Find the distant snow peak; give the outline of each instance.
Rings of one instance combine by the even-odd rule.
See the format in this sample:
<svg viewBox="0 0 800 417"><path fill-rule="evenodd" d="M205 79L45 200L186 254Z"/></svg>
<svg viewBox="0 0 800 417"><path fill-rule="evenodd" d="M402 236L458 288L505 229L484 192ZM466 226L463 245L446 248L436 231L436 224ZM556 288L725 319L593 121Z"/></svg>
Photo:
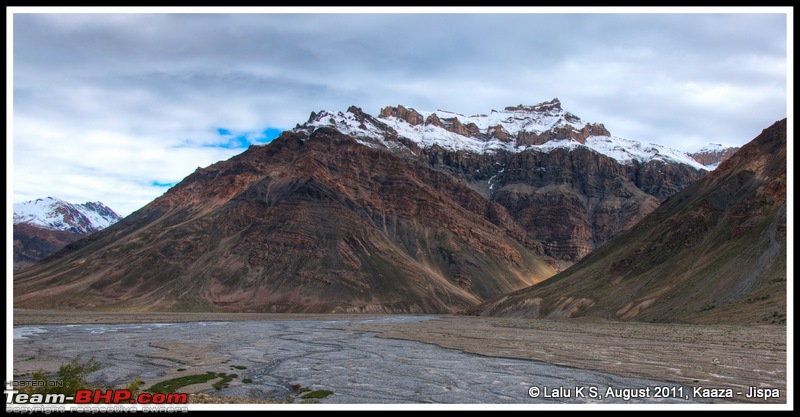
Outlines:
<svg viewBox="0 0 800 417"><path fill-rule="evenodd" d="M706 152L723 151L728 148L721 144L709 143L710 144L706 145L697 152Z"/></svg>
<svg viewBox="0 0 800 417"><path fill-rule="evenodd" d="M405 137L424 149L436 146L453 151L462 151L479 154L492 153L503 151L515 153L529 151L550 152L556 149L572 149L582 146L626 164L636 161L644 163L654 160L669 160L690 166L696 169L709 169L688 154L656 144L647 144L614 136L600 123L584 123L578 116L563 110L559 98L537 104L510 106L500 111L492 109L490 113L469 116L444 110L423 111L401 105L384 107L376 118L365 113L359 108L352 106L345 112L323 111L312 113L307 123L296 126L295 131L303 131L309 134L318 127L331 127L343 133L354 137L361 143L368 146L398 147L397 137Z"/></svg>
<svg viewBox="0 0 800 417"><path fill-rule="evenodd" d="M46 197L13 205L13 224L25 223L52 230L65 230L80 234L89 234L103 229L120 220L120 216L101 202L89 202L81 204L73 204L54 197Z"/></svg>
<svg viewBox="0 0 800 417"><path fill-rule="evenodd" d="M732 156L739 148L737 147L727 147L721 144L710 143L699 150L699 151L689 154L692 158L701 164L704 165L705 169L710 171L715 169L723 162Z"/></svg>

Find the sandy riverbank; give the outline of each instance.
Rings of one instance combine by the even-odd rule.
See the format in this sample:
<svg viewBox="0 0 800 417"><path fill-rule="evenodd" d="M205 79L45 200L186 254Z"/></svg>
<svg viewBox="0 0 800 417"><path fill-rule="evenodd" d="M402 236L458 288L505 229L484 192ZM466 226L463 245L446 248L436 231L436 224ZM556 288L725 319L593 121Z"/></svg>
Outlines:
<svg viewBox="0 0 800 417"><path fill-rule="evenodd" d="M751 387L781 389L782 402L786 402L786 328L782 326L739 326L630 323L595 321L553 321L455 316L446 316L441 319L415 323L380 324L374 323L359 325L358 329L379 332L379 337L414 340L488 356L528 359L627 376L677 382L691 387L728 388L745 392Z"/></svg>

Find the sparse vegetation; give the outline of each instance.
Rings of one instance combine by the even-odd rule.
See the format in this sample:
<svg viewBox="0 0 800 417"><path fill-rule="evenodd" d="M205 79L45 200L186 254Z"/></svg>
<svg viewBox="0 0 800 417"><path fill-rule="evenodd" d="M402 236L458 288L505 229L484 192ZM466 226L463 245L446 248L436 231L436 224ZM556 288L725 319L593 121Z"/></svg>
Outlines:
<svg viewBox="0 0 800 417"><path fill-rule="evenodd" d="M20 393L27 394L62 394L66 396L73 396L78 389L93 389L102 388L89 383L87 379L90 374L102 368L102 364L98 363L92 358L85 361L80 361L77 357L69 363L60 366L55 376L49 375L43 370L32 371L29 378L34 381L41 381L42 386L26 386L19 389ZM135 386L136 380L129 386Z"/></svg>
<svg viewBox="0 0 800 417"><path fill-rule="evenodd" d="M301 394L307 392L311 391L311 389L307 387L303 387L302 385L298 384L292 384L290 385L293 390Z"/></svg>
<svg viewBox="0 0 800 417"><path fill-rule="evenodd" d="M60 366L53 381L50 380L50 376L43 371L33 371L31 374L31 380L43 381L43 386L31 389L31 393L50 394L58 394L73 395L78 389L91 389L98 388L89 383L87 379L88 375L100 369L103 366L92 358L85 361L81 361L76 358L69 363Z"/></svg>
<svg viewBox="0 0 800 417"><path fill-rule="evenodd" d="M234 368L239 370L243 370L247 369L247 367L242 365L232 365L231 368Z"/></svg>
<svg viewBox="0 0 800 417"><path fill-rule="evenodd" d="M756 296L748 298L747 298L746 302L751 303L752 303L769 299L771 295L767 294L766 295L760 296Z"/></svg>
<svg viewBox="0 0 800 417"><path fill-rule="evenodd" d="M136 395L140 393L140 388L146 383L142 380L141 380L140 376L137 376L132 382L125 386L125 389L129 390L134 395Z"/></svg>
<svg viewBox="0 0 800 417"><path fill-rule="evenodd" d="M243 380L242 378L242 383L249 384L251 384L253 381L249 378L244 378Z"/></svg>
<svg viewBox="0 0 800 417"><path fill-rule="evenodd" d="M328 390L313 390L309 387L305 387L299 384L289 384L293 391L297 392L297 398L303 400L302 403L306 404L313 403L318 403L317 399L321 399L333 394L333 392ZM287 403L294 403L295 397L287 397L285 401Z"/></svg>
<svg viewBox="0 0 800 417"><path fill-rule="evenodd" d="M316 391L311 391L301 396L301 398L306 399L320 399L325 398L333 394L333 392L328 390L314 390Z"/></svg>
<svg viewBox="0 0 800 417"><path fill-rule="evenodd" d="M185 386L203 383L219 377L216 373L212 372L206 372L208 373L191 375L175 378L157 383L145 391L153 393L174 393L176 390Z"/></svg>
<svg viewBox="0 0 800 417"><path fill-rule="evenodd" d="M239 376L236 374L226 375L223 373L219 373L221 374L217 374L221 377L220 381L218 381L213 384L213 388L217 390L220 390L229 386L228 383Z"/></svg>

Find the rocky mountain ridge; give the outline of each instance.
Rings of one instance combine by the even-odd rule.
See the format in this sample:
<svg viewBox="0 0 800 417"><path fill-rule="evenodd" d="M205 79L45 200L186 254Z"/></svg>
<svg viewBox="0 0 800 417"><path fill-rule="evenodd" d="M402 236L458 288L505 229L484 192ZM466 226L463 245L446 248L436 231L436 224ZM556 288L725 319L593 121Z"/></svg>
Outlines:
<svg viewBox="0 0 800 417"><path fill-rule="evenodd" d="M685 153L659 145L647 144L614 136L600 123L585 123L577 116L564 110L558 98L534 105L519 105L472 116L439 110L432 112L418 111L401 105L384 107L377 118L352 105L346 112L314 111L306 123L295 128L294 132L308 134L321 127L331 128L353 137L362 144L422 160L463 180L474 190L489 200L503 205L514 219L523 226L529 238L541 244L548 255L568 266L640 220L668 197L707 173L704 166Z"/></svg>
<svg viewBox="0 0 800 417"><path fill-rule="evenodd" d="M123 218L101 202L88 202L81 204L73 204L58 198L47 197L19 203L13 205L13 224L23 223L47 229L68 231L78 234L89 234L103 229Z"/></svg>
<svg viewBox="0 0 800 417"><path fill-rule="evenodd" d="M690 156L704 166L709 170L714 170L723 162L732 156L737 151L741 148L737 147L726 147L721 144L709 144L697 151L689 154Z"/></svg>
<svg viewBox="0 0 800 417"><path fill-rule="evenodd" d="M468 310L471 314L555 319L588 316L619 320L702 323L772 324L786 322L787 263L787 159L787 122L784 118L768 128L724 162L715 170L670 198L636 225L567 270L542 283L498 298Z"/></svg>
<svg viewBox="0 0 800 417"><path fill-rule="evenodd" d="M603 124L583 122L578 116L564 110L559 99L555 99L534 105L520 105L484 114L469 116L442 110L432 112L420 111L400 105L383 107L377 118L352 105L345 112L325 111L313 112L306 123L297 125L294 130L309 133L318 127L327 126L349 135L364 139L371 144L395 148L397 138L403 138L411 141L421 148L439 147L452 151L466 151L476 154L496 153L502 151L518 153L528 151L550 152L556 149L572 149L584 147L612 158L621 163L645 163L655 160L685 164L696 169L705 169L704 165L695 160L687 153L656 144L649 144L613 136Z"/></svg>
<svg viewBox="0 0 800 417"><path fill-rule="evenodd" d="M81 204L73 204L57 198L47 197L13 205L13 258L14 272L30 266L67 245L87 235L103 229L121 219L113 210L100 202L89 202Z"/></svg>

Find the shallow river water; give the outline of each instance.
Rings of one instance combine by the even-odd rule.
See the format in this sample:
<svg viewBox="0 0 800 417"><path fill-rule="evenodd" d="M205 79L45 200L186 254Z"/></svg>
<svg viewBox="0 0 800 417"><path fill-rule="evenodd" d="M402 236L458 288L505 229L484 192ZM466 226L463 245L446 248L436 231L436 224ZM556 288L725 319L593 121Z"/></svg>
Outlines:
<svg viewBox="0 0 800 417"><path fill-rule="evenodd" d="M686 398L653 398L658 387L676 387L669 392L679 392L677 384L631 378L532 361L481 356L412 341L381 339L375 333L343 330L347 325L373 321L412 321L433 319L426 316L405 316L368 320L295 320L104 325L51 325L14 327L15 356L20 359L51 358L65 363L77 357L83 360L93 357L105 366L89 379L101 385L124 384L139 376L145 381L155 381L183 366L187 374L226 370L239 376L220 392L210 388L207 393L225 396L247 396L281 401L293 395L292 385L329 390L334 393L319 403L372 404L429 403L452 404L474 404L592 403L615 404L651 402L668 403L690 403ZM178 342L190 347L185 361L166 360L156 357L165 349L157 347L171 342ZM647 398L592 398L592 386L604 397L610 387L618 394L640 394L650 387ZM529 393L532 387L539 390L535 399ZM245 378L252 380L250 384L240 383Z"/></svg>

